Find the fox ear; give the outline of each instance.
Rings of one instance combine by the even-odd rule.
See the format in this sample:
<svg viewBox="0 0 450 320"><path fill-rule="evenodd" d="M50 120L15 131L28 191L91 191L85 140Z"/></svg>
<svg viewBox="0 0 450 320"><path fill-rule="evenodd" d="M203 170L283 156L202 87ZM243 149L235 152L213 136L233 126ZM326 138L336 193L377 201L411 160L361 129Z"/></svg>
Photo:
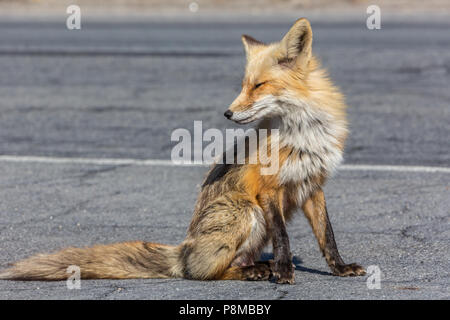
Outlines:
<svg viewBox="0 0 450 320"><path fill-rule="evenodd" d="M248 57L252 50L255 46L265 46L265 43L262 42L257 40L250 36L246 35L242 35L242 37L241 37L244 47L247 57Z"/></svg>
<svg viewBox="0 0 450 320"><path fill-rule="evenodd" d="M306 66L310 59L312 54L312 37L313 39L312 30L309 22L306 18L302 18L297 20L288 32L283 38L280 43L280 47L282 51L284 56L283 60L291 61L295 61L295 65L296 65L302 68Z"/></svg>

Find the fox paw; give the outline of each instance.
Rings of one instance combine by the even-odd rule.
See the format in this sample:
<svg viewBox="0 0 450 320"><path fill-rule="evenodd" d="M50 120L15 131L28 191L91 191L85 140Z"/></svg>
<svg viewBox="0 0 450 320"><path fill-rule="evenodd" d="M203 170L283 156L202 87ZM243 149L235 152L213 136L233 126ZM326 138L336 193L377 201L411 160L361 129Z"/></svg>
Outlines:
<svg viewBox="0 0 450 320"><path fill-rule="evenodd" d="M351 263L353 264L349 264L337 265L332 268L333 274L337 276L343 276L341 277L352 276L362 276L366 274L366 273L365 269L361 266L355 263Z"/></svg>
<svg viewBox="0 0 450 320"><path fill-rule="evenodd" d="M243 273L246 280L253 281L258 281L267 280L270 278L271 272L270 266L266 264L260 263L258 263L253 266L245 267Z"/></svg>
<svg viewBox="0 0 450 320"><path fill-rule="evenodd" d="M294 269L295 267L290 260L286 260L288 261L277 261L271 262L272 266L271 268L272 270L272 277L275 282L279 284L294 284L295 282L295 278Z"/></svg>

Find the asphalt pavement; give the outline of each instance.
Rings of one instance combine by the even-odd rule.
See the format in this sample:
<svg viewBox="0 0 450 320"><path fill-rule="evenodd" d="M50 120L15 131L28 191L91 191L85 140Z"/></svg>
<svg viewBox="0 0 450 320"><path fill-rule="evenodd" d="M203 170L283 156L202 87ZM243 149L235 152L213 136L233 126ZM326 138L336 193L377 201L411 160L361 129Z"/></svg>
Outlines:
<svg viewBox="0 0 450 320"><path fill-rule="evenodd" d="M252 17L225 19L135 19L125 17L119 20L91 19L83 22L81 31L68 31L64 20L21 18L1 19L0 25L0 155L15 155L16 161L0 161L0 267L32 254L61 248L140 239L177 245L184 238L205 168L73 163L38 163L25 157L111 159L169 159L174 142L169 139L175 128L193 129L193 121L202 120L204 128L236 128L222 114L238 93L245 63L240 34L247 34L266 42L279 41L295 18L278 16L266 20ZM427 19L393 19L383 21L382 30L367 30L364 19L333 20L317 17L311 19L314 36L313 50L347 98L351 133L346 147L345 164L368 165L369 170L340 170L325 188L330 215L338 245L345 261L381 269L381 289L368 289L367 277L343 278L331 276L306 220L300 212L288 228L296 269L296 284L288 286L265 282L162 280L93 280L81 282L81 289L69 290L64 282L32 282L0 281L0 299L357 299L450 299L450 172L407 171L409 166L450 168L450 55L449 20ZM399 170L370 170L370 165L391 165ZM270 258L270 247L265 250L264 258Z"/></svg>

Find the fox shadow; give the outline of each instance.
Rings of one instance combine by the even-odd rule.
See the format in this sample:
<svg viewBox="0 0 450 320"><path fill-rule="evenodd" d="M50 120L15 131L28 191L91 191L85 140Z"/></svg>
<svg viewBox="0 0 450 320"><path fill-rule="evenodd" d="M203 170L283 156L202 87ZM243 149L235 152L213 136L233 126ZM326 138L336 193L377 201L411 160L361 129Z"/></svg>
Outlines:
<svg viewBox="0 0 450 320"><path fill-rule="evenodd" d="M295 256L293 258L293 263L295 266L295 270L303 272L306 272L314 274L324 275L328 276L332 276L333 275L329 272L322 271L314 269L309 268L302 266L303 262L299 257ZM260 260L262 261L266 261L270 260L275 258L274 257L272 253L270 253L265 252L261 254Z"/></svg>

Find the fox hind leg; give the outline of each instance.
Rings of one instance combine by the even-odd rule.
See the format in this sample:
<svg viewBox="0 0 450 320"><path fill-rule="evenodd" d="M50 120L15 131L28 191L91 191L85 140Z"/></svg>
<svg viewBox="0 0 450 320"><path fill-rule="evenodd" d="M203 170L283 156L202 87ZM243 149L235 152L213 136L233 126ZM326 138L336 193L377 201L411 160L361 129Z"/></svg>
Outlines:
<svg viewBox="0 0 450 320"><path fill-rule="evenodd" d="M356 263L349 264L345 264L338 251L330 221L327 212L325 199L323 191L319 188L310 198L305 201L302 208L312 227L314 233L318 241L321 250L330 268L334 275L343 276L356 276L365 275L365 269Z"/></svg>
<svg viewBox="0 0 450 320"><path fill-rule="evenodd" d="M262 248L263 237L259 237L255 240L252 233L256 219L254 215L259 213L261 209L242 193L232 193L216 199L207 206L197 212L190 226L186 240L181 244L180 259L184 278L203 280L233 279L266 277L268 267L252 267L253 261L248 267L232 265L236 258L242 255L251 257L257 251Z"/></svg>

